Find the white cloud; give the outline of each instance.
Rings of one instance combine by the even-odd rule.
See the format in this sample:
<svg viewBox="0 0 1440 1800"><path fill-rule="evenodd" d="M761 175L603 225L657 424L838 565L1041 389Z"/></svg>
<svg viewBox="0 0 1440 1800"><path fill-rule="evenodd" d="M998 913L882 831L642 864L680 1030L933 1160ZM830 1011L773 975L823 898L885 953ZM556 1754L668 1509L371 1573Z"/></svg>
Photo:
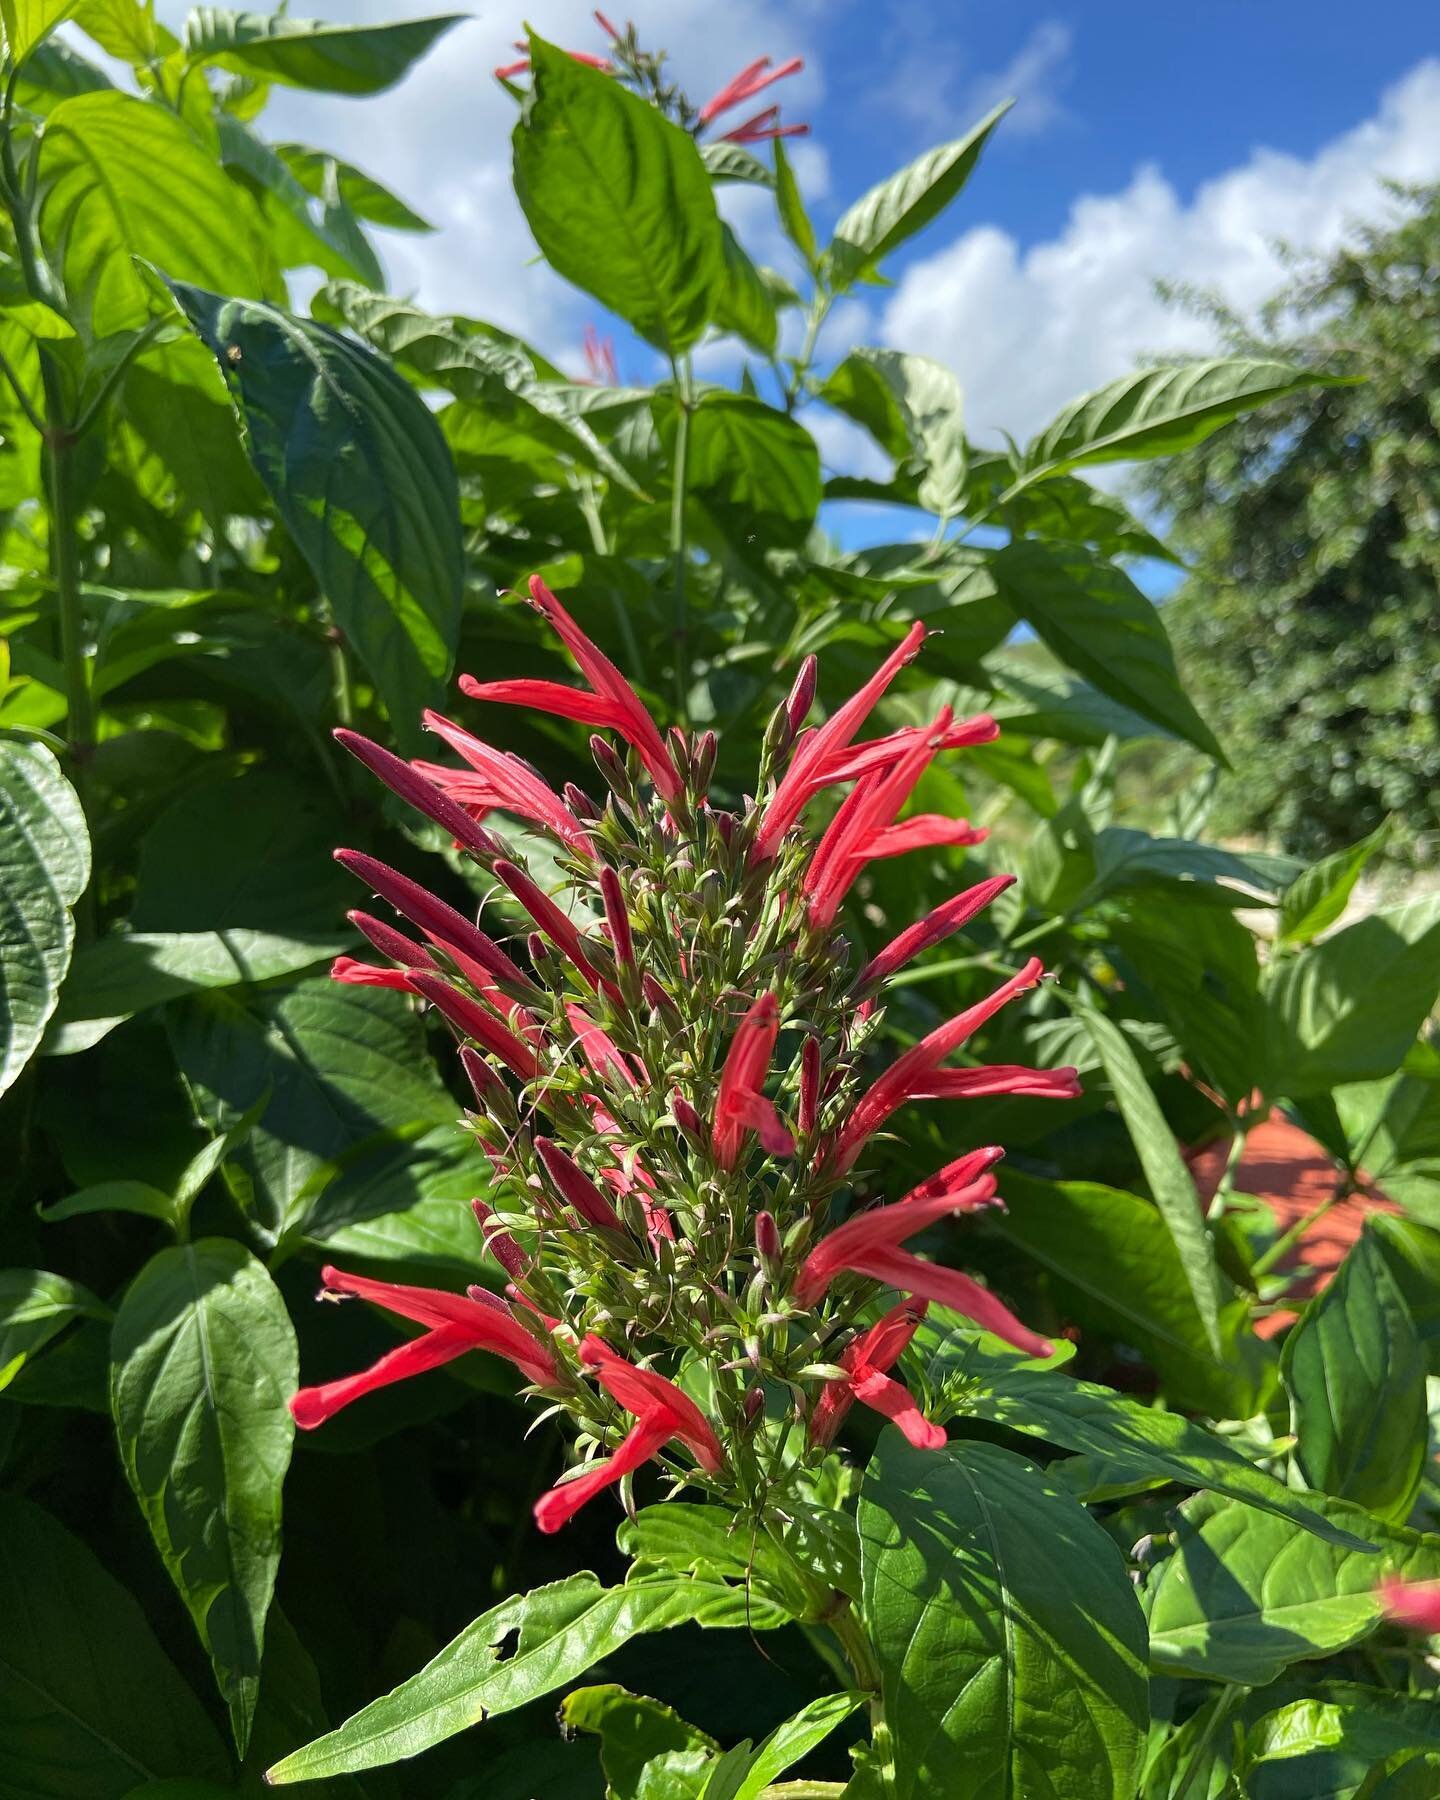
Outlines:
<svg viewBox="0 0 1440 1800"><path fill-rule="evenodd" d="M1004 127L1008 135L1036 135L1069 117L1058 93L1069 77L1073 33L1069 26L1057 20L1039 22L1011 61L993 74L980 76L969 86L964 110L969 116L982 117L1004 98L1015 101Z"/></svg>
<svg viewBox="0 0 1440 1800"><path fill-rule="evenodd" d="M1003 429L1022 437L1032 433L1069 399L1126 371L1144 354L1206 349L1213 339L1206 324L1166 305L1153 290L1158 278L1217 290L1242 311L1254 307L1286 279L1280 241L1303 250L1330 250L1356 222L1384 210L1381 176L1416 182L1440 177L1440 59L1421 63L1384 95L1376 115L1305 159L1261 148L1245 163L1205 183L1186 204L1156 166L1141 167L1123 192L1077 199L1062 233L1023 252L1012 234L992 225L977 227L906 270L883 313L882 336L896 347L920 350L952 365L965 385L971 430L986 441Z"/></svg>
<svg viewBox="0 0 1440 1800"><path fill-rule="evenodd" d="M492 78L492 68L518 55L511 46L527 19L541 35L568 46L603 51L604 41L584 0L499 0L482 19L455 27L401 85L385 95L354 102L276 88L266 118L267 135L300 137L352 160L392 187L439 228L432 237L377 233L392 288L437 311L457 311L492 320L550 347L578 341L580 326L600 310L535 259L535 245L510 187L510 139L516 105ZM673 71L687 89L701 99L756 55L806 54L808 67L778 90L788 116L802 119L823 92L812 49L813 26L799 20L800 7L782 0L730 0L721 8L700 0L620 0L610 13L637 19L644 44L669 50ZM392 0L342 0L325 8L327 18L381 22L395 18ZM824 180L824 159L806 161L807 181Z"/></svg>
<svg viewBox="0 0 1440 1800"><path fill-rule="evenodd" d="M950 136L966 128L1004 98L1015 100L1006 129L1012 135L1037 133L1067 117L1058 94L1068 77L1073 34L1069 26L1055 19L1039 22L1009 61L995 71L971 70L954 23L925 0L899 0L888 16L883 42L888 48L888 65L867 89L871 104L918 136Z"/></svg>

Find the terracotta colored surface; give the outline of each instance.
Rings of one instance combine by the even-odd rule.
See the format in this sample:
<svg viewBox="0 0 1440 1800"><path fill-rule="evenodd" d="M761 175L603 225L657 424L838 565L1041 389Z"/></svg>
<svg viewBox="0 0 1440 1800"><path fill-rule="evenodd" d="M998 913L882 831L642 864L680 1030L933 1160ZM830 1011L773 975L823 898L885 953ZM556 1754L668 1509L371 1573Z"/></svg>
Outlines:
<svg viewBox="0 0 1440 1800"><path fill-rule="evenodd" d="M1320 1206L1335 1188L1336 1167L1316 1141L1289 1121L1277 1117L1264 1122L1250 1134L1234 1185L1237 1191L1257 1195L1273 1209L1282 1233ZM1309 1227L1284 1259L1281 1267L1297 1272L1289 1290L1297 1299L1309 1298L1324 1287L1359 1235L1366 1214L1374 1210L1399 1211L1386 1200L1347 1194ZM1195 1155L1190 1163L1202 1196L1208 1200L1220 1181L1227 1147L1221 1143ZM1294 1319L1294 1313L1276 1312L1256 1325L1261 1335L1272 1336Z"/></svg>

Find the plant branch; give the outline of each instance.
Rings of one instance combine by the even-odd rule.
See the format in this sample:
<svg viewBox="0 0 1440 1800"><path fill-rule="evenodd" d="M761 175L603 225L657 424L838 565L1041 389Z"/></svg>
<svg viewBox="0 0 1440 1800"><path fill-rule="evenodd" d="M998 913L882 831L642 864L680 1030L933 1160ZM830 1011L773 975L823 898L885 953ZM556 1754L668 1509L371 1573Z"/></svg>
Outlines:
<svg viewBox="0 0 1440 1800"><path fill-rule="evenodd" d="M0 370L13 390L24 414L34 428L44 436L46 429L45 420L33 402L18 373L3 352L0 352Z"/></svg>
<svg viewBox="0 0 1440 1800"><path fill-rule="evenodd" d="M154 339L167 322L161 317L150 321L134 338L105 377L97 391L74 424L71 434L77 439L83 437L100 413L119 382L129 367Z"/></svg>
<svg viewBox="0 0 1440 1800"><path fill-rule="evenodd" d="M672 369L679 409L672 481L672 501L670 527L670 547L674 568L674 677L677 715L682 726L688 719L686 676L688 662L688 608L686 590L686 507L690 424L692 401L679 364L672 357Z"/></svg>
<svg viewBox="0 0 1440 1800"><path fill-rule="evenodd" d="M1174 1790L1171 1800L1184 1800L1201 1770L1205 1755L1215 1734L1239 1698L1246 1690L1237 1683L1226 1683L1222 1692L1215 1701L1211 1712L1187 1761L1184 1773L1178 1786Z"/></svg>

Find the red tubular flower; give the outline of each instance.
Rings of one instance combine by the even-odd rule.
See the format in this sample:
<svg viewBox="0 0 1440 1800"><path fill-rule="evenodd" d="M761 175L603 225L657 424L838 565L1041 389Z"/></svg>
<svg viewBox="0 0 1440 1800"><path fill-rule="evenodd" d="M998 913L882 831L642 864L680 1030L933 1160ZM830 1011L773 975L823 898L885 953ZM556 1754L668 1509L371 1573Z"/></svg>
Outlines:
<svg viewBox="0 0 1440 1800"><path fill-rule="evenodd" d="M333 961L330 971L331 979L349 985L369 985L407 992L415 991L405 970L371 965L342 954Z"/></svg>
<svg viewBox="0 0 1440 1800"><path fill-rule="evenodd" d="M421 717L426 728L442 738L471 766L468 773L421 761L413 766L461 807L503 810L550 830L581 855L591 855L588 837L583 825L530 765L513 753L499 751L436 712L427 709Z"/></svg>
<svg viewBox="0 0 1440 1800"><path fill-rule="evenodd" d="M933 947L961 928L1013 884L1015 877L1001 874L981 882L946 901L892 939L861 971L856 980L856 988L863 988L881 983L922 952Z"/></svg>
<svg viewBox="0 0 1440 1800"><path fill-rule="evenodd" d="M1015 995L1038 984L1044 969L1039 958L1030 958L1022 969L992 994L949 1020L904 1054L878 1078L856 1104L831 1147L829 1161L834 1173L842 1174L851 1168L870 1137L944 1061Z"/></svg>
<svg viewBox="0 0 1440 1800"><path fill-rule="evenodd" d="M346 915L349 922L359 930L379 953L405 968L435 968L434 960L425 949L394 928L358 909L353 909Z"/></svg>
<svg viewBox="0 0 1440 1800"><path fill-rule="evenodd" d="M905 1302L891 1310L877 1324L855 1338L838 1360L847 1376L829 1382L821 1392L811 1416L809 1434L812 1444L829 1445L856 1399L891 1419L916 1448L941 1448L947 1439L944 1430L926 1420L903 1385L888 1378L888 1373L911 1342L925 1314L926 1305Z"/></svg>
<svg viewBox="0 0 1440 1800"><path fill-rule="evenodd" d="M636 1368L593 1336L586 1336L580 1348L580 1360L593 1369L602 1386L626 1410L635 1415L637 1422L610 1457L546 1492L535 1505L534 1514L539 1530L548 1534L558 1530L597 1493L642 1466L672 1439L680 1439L707 1472L716 1473L723 1467L723 1453L711 1426L696 1406L679 1388L653 1372Z"/></svg>
<svg viewBox="0 0 1440 1800"><path fill-rule="evenodd" d="M1440 1633L1440 1581L1408 1582L1397 1576L1389 1576L1382 1580L1376 1592L1388 1619L1406 1628L1430 1634Z"/></svg>
<svg viewBox="0 0 1440 1800"><path fill-rule="evenodd" d="M498 1221L495 1212L478 1198L472 1198L470 1205L480 1227L485 1247L513 1282L522 1282L530 1270L530 1262L513 1237Z"/></svg>
<svg viewBox="0 0 1440 1800"><path fill-rule="evenodd" d="M607 1197L560 1146L547 1137L536 1137L534 1141L536 1151L546 1172L563 1199L589 1224L617 1231L623 1231L623 1224Z"/></svg>
<svg viewBox="0 0 1440 1800"><path fill-rule="evenodd" d="M608 59L593 53L566 49L565 54L578 63L594 68L602 72L610 72L614 66ZM502 80L511 79L531 68L531 60L528 56L498 67L493 70L495 77Z"/></svg>
<svg viewBox="0 0 1440 1800"><path fill-rule="evenodd" d="M743 145L775 139L808 135L809 125L805 123L779 125L779 107L771 106L733 129L722 134L721 141Z"/></svg>
<svg viewBox="0 0 1440 1800"><path fill-rule="evenodd" d="M617 870L607 865L600 869L599 884L612 946L618 962L633 966L635 959L633 938L623 888Z"/></svg>
<svg viewBox="0 0 1440 1800"><path fill-rule="evenodd" d="M684 789L657 727L627 679L585 634L541 579L532 575L529 585L531 601L557 632L595 691L590 695L547 682L511 681L481 683L462 675L459 687L472 698L522 704L617 731L635 750L661 797L673 805L683 797Z"/></svg>
<svg viewBox="0 0 1440 1800"><path fill-rule="evenodd" d="M990 1147L958 1160L945 1184L922 1197L908 1196L902 1201L859 1212L823 1236L805 1258L794 1285L793 1296L800 1305L811 1307L839 1273L850 1271L865 1272L866 1259L876 1250L887 1251L944 1217L957 1212L982 1210L992 1204L996 1183L988 1169L1004 1154L1002 1148Z"/></svg>
<svg viewBox="0 0 1440 1800"><path fill-rule="evenodd" d="M765 1149L773 1155L791 1155L794 1151L793 1139L762 1090L779 1030L778 1006L773 993L765 993L752 1005L735 1032L723 1067L716 1100L712 1142L717 1161L727 1172L735 1167L746 1133L755 1129Z"/></svg>
<svg viewBox="0 0 1440 1800"><path fill-rule="evenodd" d="M809 1136L815 1127L818 1117L820 1099L821 1061L821 1048L817 1039L807 1036L802 1046L800 1084L797 1111L797 1123L803 1136Z"/></svg>
<svg viewBox="0 0 1440 1800"><path fill-rule="evenodd" d="M940 741L951 722L950 708L944 707L928 731L920 733L891 765L861 779L843 802L817 848L801 881L812 925L820 927L831 925L849 888L873 854L896 815L935 756Z"/></svg>
<svg viewBox="0 0 1440 1800"><path fill-rule="evenodd" d="M633 1089L639 1085L636 1075L612 1038L585 1013L582 1008L572 1002L566 1002L565 1016L577 1035L582 1053L592 1070L603 1078L618 1080L622 1085Z"/></svg>
<svg viewBox="0 0 1440 1800"><path fill-rule="evenodd" d="M522 1080L533 1080L540 1072L540 1066L534 1051L524 1040L478 1002L453 987L440 975L417 970L408 978L414 990L428 1000L464 1034L498 1057Z"/></svg>
<svg viewBox="0 0 1440 1800"><path fill-rule="evenodd" d="M543 998L536 987L485 932L443 901L407 877L374 858L353 850L335 850L333 859L365 883L421 929L431 942L476 964L490 981L534 999Z"/></svg>
<svg viewBox="0 0 1440 1800"><path fill-rule="evenodd" d="M927 629L917 620L902 641L865 685L820 726L797 743L784 775L764 809L752 854L756 861L770 860L810 799L830 778L823 773L828 762L851 743L860 726L903 666L917 656Z"/></svg>
<svg viewBox="0 0 1440 1800"><path fill-rule="evenodd" d="M424 1335L389 1352L367 1371L324 1385L303 1389L290 1401L291 1412L301 1429L313 1429L359 1396L454 1359L469 1350L480 1349L505 1357L535 1386L554 1386L559 1376L553 1355L516 1319L510 1307L491 1296L483 1303L467 1296L369 1279L326 1266L321 1273L326 1290L354 1295L428 1328Z"/></svg>
<svg viewBox="0 0 1440 1800"><path fill-rule="evenodd" d="M1035 1098L1073 1099L1079 1097L1081 1089L1076 1068L1038 1069L1020 1065L984 1065L972 1068L936 1070L911 1087L909 1098L915 1100L938 1100L1008 1096Z"/></svg>
<svg viewBox="0 0 1440 1800"><path fill-rule="evenodd" d="M698 115L698 124L703 127L721 113L742 103L774 83L801 71L804 66L802 58L794 57L774 69L770 57L761 57L743 69L703 104Z"/></svg>
<svg viewBox="0 0 1440 1800"><path fill-rule="evenodd" d="M933 733L934 727L905 727L885 736L837 752L824 762L817 777L817 788L858 779L890 766L917 741ZM999 735L999 727L990 715L983 714L950 723L939 737L936 752L982 745L992 741Z"/></svg>
<svg viewBox="0 0 1440 1800"><path fill-rule="evenodd" d="M562 909L519 867L502 857L493 864L493 872L529 915L534 922L567 958L590 987L598 990L602 985L602 978L587 953L584 936ZM613 983L603 983L608 991L615 992Z"/></svg>
<svg viewBox="0 0 1440 1800"><path fill-rule="evenodd" d="M337 742L360 761L395 794L446 830L463 847L485 857L498 853L499 845L444 788L430 779L424 765L412 765L361 735L345 728L336 728L332 734Z"/></svg>
<svg viewBox="0 0 1440 1800"><path fill-rule="evenodd" d="M985 841L989 834L986 828L974 826L969 821L932 814L914 816L896 825L877 831L867 845L867 859L881 859L924 848L945 847L969 847Z"/></svg>

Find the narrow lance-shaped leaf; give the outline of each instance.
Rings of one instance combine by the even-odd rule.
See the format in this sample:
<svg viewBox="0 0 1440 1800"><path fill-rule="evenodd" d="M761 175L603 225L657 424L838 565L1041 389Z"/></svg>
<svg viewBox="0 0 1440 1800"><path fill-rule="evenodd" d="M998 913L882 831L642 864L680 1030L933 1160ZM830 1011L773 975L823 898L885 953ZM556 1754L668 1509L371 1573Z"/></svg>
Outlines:
<svg viewBox="0 0 1440 1800"><path fill-rule="evenodd" d="M873 269L880 259L923 229L955 198L968 180L992 131L1009 108L1008 101L997 107L964 136L934 148L874 187L842 214L827 254L837 287L847 286Z"/></svg>
<svg viewBox="0 0 1440 1800"><path fill-rule="evenodd" d="M78 1317L107 1318L109 1310L89 1290L65 1277L37 1269L0 1269L0 1390L6 1388L30 1358Z"/></svg>
<svg viewBox="0 0 1440 1800"><path fill-rule="evenodd" d="M783 1623L786 1615L749 1600L743 1588L696 1576L636 1580L605 1589L592 1574L583 1573L506 1600L479 1617L421 1671L322 1738L288 1756L268 1771L267 1780L277 1785L366 1769L408 1759L462 1730L563 1687L636 1636L689 1622L712 1626L767 1628ZM512 1652L501 1659L496 1651L517 1633Z"/></svg>
<svg viewBox="0 0 1440 1800"><path fill-rule="evenodd" d="M1278 941L1289 946L1311 941L1340 919L1360 876L1389 833L1389 820L1357 843L1321 859L1294 879L1280 898Z"/></svg>
<svg viewBox="0 0 1440 1800"><path fill-rule="evenodd" d="M193 63L216 61L227 67L265 80L326 92L360 96L378 94L398 82L441 36L464 19L461 14L375 25L338 25L276 13L236 12L223 7L199 6L192 11L185 25L185 52Z"/></svg>
<svg viewBox="0 0 1440 1800"><path fill-rule="evenodd" d="M90 878L90 844L82 807L52 753L41 745L0 739L0 1094L11 1085L39 1045L47 1023L55 1009L72 954L74 931L71 912Z"/></svg>
<svg viewBox="0 0 1440 1800"><path fill-rule="evenodd" d="M265 1622L279 1561L281 1493L295 1428L286 1404L298 1385L298 1353L288 1312L264 1267L237 1242L211 1239L162 1251L148 1263L126 1293L111 1338L111 1395L123 1466L159 1550L211 1657L241 1755L245 1753L258 1695Z"/></svg>
<svg viewBox="0 0 1440 1800"><path fill-rule="evenodd" d="M171 287L181 308L217 359L241 419L251 460L307 561L340 626L386 702L401 742L417 740L420 710L438 696L453 659L461 603L462 567L458 492L453 465L435 419L414 391L375 355L325 327L270 306L230 300L178 282Z"/></svg>
<svg viewBox="0 0 1440 1800"><path fill-rule="evenodd" d="M1198 443L1242 413L1307 387L1337 384L1342 378L1273 361L1236 358L1194 362L1125 376L1072 402L1026 448L1021 475L1012 492L1039 480L1086 465L1175 454Z"/></svg>

